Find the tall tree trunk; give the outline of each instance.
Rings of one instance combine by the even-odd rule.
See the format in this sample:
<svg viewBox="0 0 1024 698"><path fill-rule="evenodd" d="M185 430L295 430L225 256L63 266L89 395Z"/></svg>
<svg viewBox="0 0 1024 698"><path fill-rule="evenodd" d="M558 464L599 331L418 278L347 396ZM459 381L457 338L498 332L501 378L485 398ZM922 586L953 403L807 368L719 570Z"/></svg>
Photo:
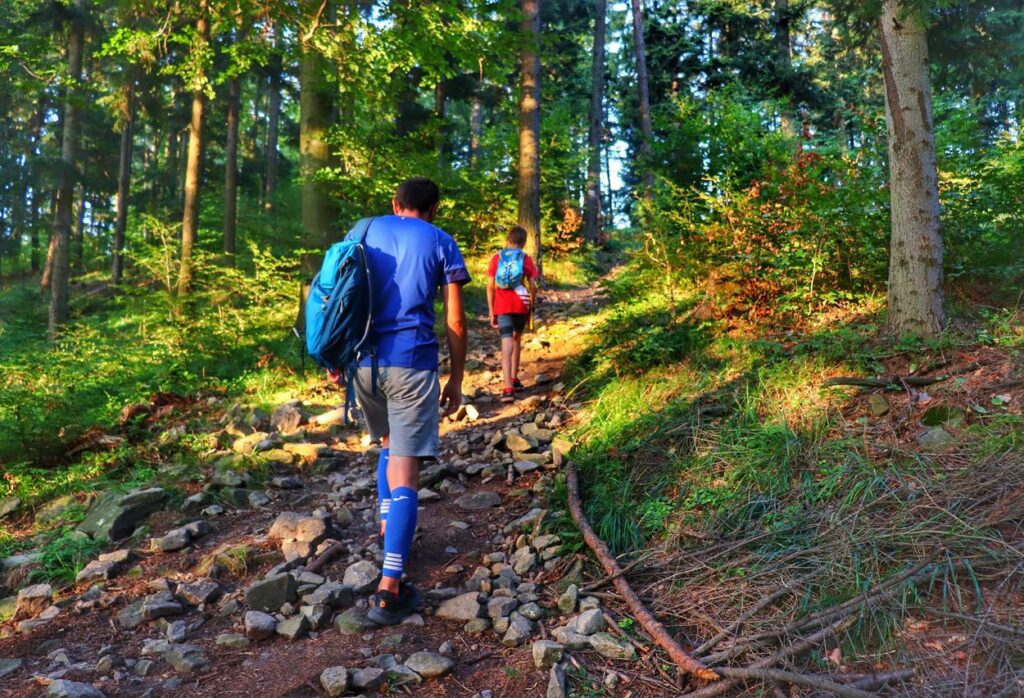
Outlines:
<svg viewBox="0 0 1024 698"><path fill-rule="evenodd" d="M80 272L83 270L83 263L85 232L85 221L86 215L87 193L85 185L86 177L86 173L83 168L82 181L79 185L79 199L77 209L77 218L72 240L72 248L75 257L74 264L74 268Z"/></svg>
<svg viewBox="0 0 1024 698"><path fill-rule="evenodd" d="M308 236L308 243L313 246L324 246L330 242L331 229L336 217L336 210L325 186L316 179L318 171L331 163L330 149L326 137L334 110L332 86L324 79L327 68L325 60L308 42L303 48L300 70L300 158L302 222Z"/></svg>
<svg viewBox="0 0 1024 698"><path fill-rule="evenodd" d="M474 93L471 108L469 124L470 128L469 158L471 170L476 171L480 152L483 118L483 113L482 102L480 92L482 88L482 82L481 80Z"/></svg>
<svg viewBox="0 0 1024 698"><path fill-rule="evenodd" d="M443 168L447 160L446 114L447 112L447 85L443 80L439 80L435 86L434 91L434 113L439 122L435 132L435 146L438 159L438 164Z"/></svg>
<svg viewBox="0 0 1024 698"><path fill-rule="evenodd" d="M38 187L38 180L36 180L32 188L31 197L31 225L30 230L31 258L30 262L31 266L31 271L34 273L38 272L40 267L40 240L39 231L41 223L40 218L40 204L41 193Z"/></svg>
<svg viewBox="0 0 1024 698"><path fill-rule="evenodd" d="M165 206L173 206L178 198L178 189L180 142L182 137L182 130L176 117L177 104L179 91L176 84L172 82L171 91L171 115L168 122L167 145L166 155L164 159L166 164L165 185L163 193Z"/></svg>
<svg viewBox="0 0 1024 698"><path fill-rule="evenodd" d="M650 105L644 33L644 20L642 0L632 0L632 11L633 27L641 132L640 152L641 156L642 178L644 189L644 197L648 202L653 200L655 179L652 167L651 156L653 133Z"/></svg>
<svg viewBox="0 0 1024 698"><path fill-rule="evenodd" d="M126 91L124 120L121 135L118 176L118 193L117 193L111 280L114 285L120 283L124 268L123 254L128 216L133 138L135 115L135 93L134 78L130 77Z"/></svg>
<svg viewBox="0 0 1024 698"><path fill-rule="evenodd" d="M44 179L37 165L33 164L30 170L31 183L30 214L31 260L31 269L33 273L38 272L40 267L40 242L39 229L41 224L40 215L41 199L40 182ZM46 113L46 99L45 94L40 97L37 110L32 124L32 144L29 154L31 162L36 163L41 152L41 135Z"/></svg>
<svg viewBox="0 0 1024 698"><path fill-rule="evenodd" d="M191 284L193 269L193 250L197 240L200 206L200 195L199 190L202 165L202 145L205 102L205 95L202 85L197 84L193 91L191 121L189 128L188 155L185 175L180 265L177 292L179 296L185 296L188 292ZM205 43L209 38L209 26L205 13L196 21L196 30Z"/></svg>
<svg viewBox="0 0 1024 698"><path fill-rule="evenodd" d="M791 45L791 21L789 0L775 0L774 17L775 30L773 38L777 75L782 92L784 103L780 116L781 129L789 137L794 138L798 135L794 123L794 117L792 105L790 80L792 72Z"/></svg>
<svg viewBox="0 0 1024 698"><path fill-rule="evenodd" d="M240 112L241 83L239 77L231 79L228 101L227 128L225 151L225 190L223 236L223 247L228 265L233 266L236 246L238 180L239 110Z"/></svg>
<svg viewBox="0 0 1024 698"><path fill-rule="evenodd" d="M263 200L264 209L271 212L274 208L278 182L279 159L278 148L278 140L281 105L282 75L282 57L279 51L275 50L271 57L270 65L269 88L268 122L265 155L265 166Z"/></svg>
<svg viewBox="0 0 1024 698"><path fill-rule="evenodd" d="M928 74L926 32L922 18L907 11L899 0L884 0L880 25L889 156L891 228L888 295L889 326L900 335L911 333L923 336L933 336L944 326L943 296L943 248L940 230L940 212L929 78Z"/></svg>
<svg viewBox="0 0 1024 698"><path fill-rule="evenodd" d="M541 0L521 0L522 20L519 29L526 39L521 54L521 92L519 122L519 149L517 190L518 208L518 224L527 231L527 241L526 250L533 258L539 273L542 273L542 253L540 219L540 184L539 143L541 116L540 111L540 64L539 53Z"/></svg>
<svg viewBox="0 0 1024 698"><path fill-rule="evenodd" d="M72 207L78 151L79 114L74 93L78 89L82 74L86 11L86 0L75 0L74 8L75 16L72 21L68 41L68 84L64 107L62 149L53 232L53 252L51 272L51 295L48 320L48 333L51 339L55 338L60 328L68 319L69 259L72 218Z"/></svg>
<svg viewBox="0 0 1024 698"><path fill-rule="evenodd" d="M594 34L591 96L588 143L589 148L584 217L584 234L586 241L595 242L598 238L601 220L601 156L603 112L606 11L606 0L597 0L595 4L596 13Z"/></svg>

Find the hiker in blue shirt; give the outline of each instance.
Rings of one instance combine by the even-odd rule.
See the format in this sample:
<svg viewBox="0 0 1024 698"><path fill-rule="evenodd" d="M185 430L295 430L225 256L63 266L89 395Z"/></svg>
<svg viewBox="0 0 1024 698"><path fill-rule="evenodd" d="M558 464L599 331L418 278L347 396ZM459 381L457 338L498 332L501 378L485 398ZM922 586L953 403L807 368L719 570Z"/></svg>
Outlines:
<svg viewBox="0 0 1024 698"><path fill-rule="evenodd" d="M372 219L364 239L372 289L373 308L369 343L378 366L369 352L364 352L354 383L356 398L365 418L371 440L382 444L377 473L378 495L385 554L380 586L370 600L369 619L381 624L396 624L417 610L422 602L416 587L401 581L416 528L420 463L438 458L440 411L447 415L460 407L467 343L467 328L461 287L471 279L455 239L432 223L439 204L439 187L427 177L414 177L401 183L392 202L394 215ZM434 330L434 303L439 287L443 301L451 372L443 390L438 381L438 342Z"/></svg>

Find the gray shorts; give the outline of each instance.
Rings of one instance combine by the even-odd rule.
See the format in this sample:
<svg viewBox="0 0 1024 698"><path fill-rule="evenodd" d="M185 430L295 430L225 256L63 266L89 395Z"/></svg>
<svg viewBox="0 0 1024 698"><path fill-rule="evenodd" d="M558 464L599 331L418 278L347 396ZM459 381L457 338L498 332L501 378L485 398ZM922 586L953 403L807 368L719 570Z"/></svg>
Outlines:
<svg viewBox="0 0 1024 698"><path fill-rule="evenodd" d="M366 421L371 440L375 442L388 435L390 443L389 450L391 455L436 459L439 454L440 389L437 371L381 366L378 370L377 394L372 391L372 370L367 367L359 367L354 383L356 399Z"/></svg>

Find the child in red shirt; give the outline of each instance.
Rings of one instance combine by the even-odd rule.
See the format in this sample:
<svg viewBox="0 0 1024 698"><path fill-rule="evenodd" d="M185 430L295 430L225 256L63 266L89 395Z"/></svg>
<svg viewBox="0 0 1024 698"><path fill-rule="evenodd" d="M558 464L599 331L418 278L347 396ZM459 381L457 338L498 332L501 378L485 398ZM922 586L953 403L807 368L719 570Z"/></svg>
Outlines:
<svg viewBox="0 0 1024 698"><path fill-rule="evenodd" d="M501 398L502 403L514 403L514 393L524 387L518 378L522 333L527 323L536 289L534 280L538 275L533 261L523 250L528 235L522 227L516 226L510 229L506 242L507 246L491 259L488 271L487 297L492 327L499 329L501 339L504 385Z"/></svg>

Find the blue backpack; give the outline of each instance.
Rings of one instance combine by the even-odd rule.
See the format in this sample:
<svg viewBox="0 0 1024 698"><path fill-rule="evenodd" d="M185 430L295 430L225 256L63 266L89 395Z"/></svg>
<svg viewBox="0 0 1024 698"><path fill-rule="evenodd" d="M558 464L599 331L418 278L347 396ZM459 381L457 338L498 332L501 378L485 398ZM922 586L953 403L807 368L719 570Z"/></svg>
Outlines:
<svg viewBox="0 0 1024 698"><path fill-rule="evenodd" d="M498 288L507 289L514 289L523 282L525 253L522 249L506 248L498 252L498 262L495 277L495 282Z"/></svg>
<svg viewBox="0 0 1024 698"><path fill-rule="evenodd" d="M356 367L360 351L366 349L373 353L372 347L365 346L369 337L373 310L371 281L364 244L372 219L368 218L359 221L353 229L354 235L329 247L319 273L313 279L305 305L305 332L307 352L316 363L325 368L341 371L350 379Z"/></svg>

